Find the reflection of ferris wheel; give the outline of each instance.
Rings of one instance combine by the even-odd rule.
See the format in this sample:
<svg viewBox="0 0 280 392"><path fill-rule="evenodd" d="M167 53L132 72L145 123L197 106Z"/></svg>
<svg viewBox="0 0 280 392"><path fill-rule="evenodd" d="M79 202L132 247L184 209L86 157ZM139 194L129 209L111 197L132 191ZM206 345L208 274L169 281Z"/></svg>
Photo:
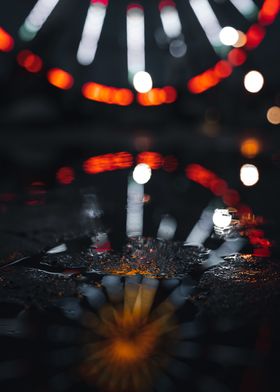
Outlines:
<svg viewBox="0 0 280 392"><path fill-rule="evenodd" d="M155 105L176 101L176 89L170 86L174 81L174 76L168 74L179 66L186 68L185 79L189 91L193 93L201 93L216 85L231 74L234 67L242 65L246 60L248 52L258 46L265 36L265 26L273 22L280 8L278 0L267 0L260 2L252 0L188 0L162 0L151 4L144 1L136 3L125 1L114 4L108 0L91 0L88 5L76 7L71 6L67 8L68 21L62 25L67 26L74 12L85 15L78 28L73 25L66 35L67 48L71 46L72 66L67 65L67 55L64 61L60 58L59 64L52 61L56 66L48 71L48 79L51 84L63 89L70 89L74 83L74 69L79 69L79 74L75 79L81 79L82 93L86 98L97 101L125 105L132 103L134 97L133 88L136 92L138 102L143 105ZM39 40L50 28L54 23L56 17L62 23L65 15L63 0L37 0L32 8L23 13L23 20L14 33L18 45L25 48L19 52L18 63L29 71L34 72L41 70L43 64L41 57L31 51L27 51L25 47L41 47ZM107 86L108 81L113 85L117 85L120 75L114 77L116 68L112 61L110 65L112 70L105 84L92 82L82 76L94 71L97 78L101 79L98 74L97 60L109 46L110 34L112 40L112 33L121 37L118 52L125 52L127 67L122 59L123 66L117 66L119 73L124 74L121 79L125 84L124 88ZM61 53L65 50L61 45L62 39L58 37L56 42L52 43L50 52ZM0 49L5 50L5 35L8 40L9 36L2 28ZM6 50L13 47L13 38L6 42ZM102 59L101 69L109 67ZM200 60L196 53L205 53ZM154 84L162 86L153 89ZM196 65L193 58L197 58Z"/></svg>

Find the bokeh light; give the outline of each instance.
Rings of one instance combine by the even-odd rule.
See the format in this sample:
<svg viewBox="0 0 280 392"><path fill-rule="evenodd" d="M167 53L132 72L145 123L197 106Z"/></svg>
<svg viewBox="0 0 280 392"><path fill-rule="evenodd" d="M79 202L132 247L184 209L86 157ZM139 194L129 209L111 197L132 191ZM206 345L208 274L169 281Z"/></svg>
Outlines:
<svg viewBox="0 0 280 392"><path fill-rule="evenodd" d="M69 89L73 86L74 80L71 74L61 69L57 68L52 68L54 69L49 70L47 76L49 83L53 85L58 88L65 90Z"/></svg>
<svg viewBox="0 0 280 392"><path fill-rule="evenodd" d="M232 220L232 217L228 210L229 209L215 209L213 216L213 221L214 225L220 228L224 228L229 227Z"/></svg>
<svg viewBox="0 0 280 392"><path fill-rule="evenodd" d="M240 148L242 155L246 157L247 158L253 158L257 155L258 155L261 149L261 143L255 138L249 138L242 141Z"/></svg>
<svg viewBox="0 0 280 392"><path fill-rule="evenodd" d="M146 93L152 89L153 84L152 79L149 73L144 71L140 71L136 73L133 78L133 84L136 91L140 93Z"/></svg>
<svg viewBox="0 0 280 392"><path fill-rule="evenodd" d="M252 92L250 93L255 93L259 92L262 88L264 83L264 79L261 73L255 70L252 70L245 75L244 80L244 85L247 91Z"/></svg>
<svg viewBox="0 0 280 392"><path fill-rule="evenodd" d="M234 28L230 26L225 26L220 32L219 37L222 43L223 44L227 46L232 46L236 44L237 43L239 39L239 35L238 31Z"/></svg>
<svg viewBox="0 0 280 392"><path fill-rule="evenodd" d="M10 34L7 33L4 29L0 27L0 51L8 52L8 51L12 50L14 45L14 41Z"/></svg>
<svg viewBox="0 0 280 392"><path fill-rule="evenodd" d="M150 180L152 172L150 166L144 163L139 163L134 169L133 174L133 178L136 183L140 184L144 184L148 182Z"/></svg>
<svg viewBox="0 0 280 392"><path fill-rule="evenodd" d="M266 115L269 122L274 125L279 125L280 123L280 107L278 106L273 106L269 108Z"/></svg>
<svg viewBox="0 0 280 392"><path fill-rule="evenodd" d="M246 186L252 186L256 184L258 182L259 178L259 174L258 170L256 166L252 164L245 164L241 167L240 172L240 178L242 183Z"/></svg>

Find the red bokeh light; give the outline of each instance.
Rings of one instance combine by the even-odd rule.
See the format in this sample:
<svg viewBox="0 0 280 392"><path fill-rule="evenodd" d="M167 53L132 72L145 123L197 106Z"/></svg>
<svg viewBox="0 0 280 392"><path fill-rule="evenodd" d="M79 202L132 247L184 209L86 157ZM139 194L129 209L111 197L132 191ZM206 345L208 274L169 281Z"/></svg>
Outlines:
<svg viewBox="0 0 280 392"><path fill-rule="evenodd" d="M0 27L0 51L2 51L7 52L12 50L14 46L14 40L11 35L7 33L4 29Z"/></svg>
<svg viewBox="0 0 280 392"><path fill-rule="evenodd" d="M96 174L108 171L112 171L114 170L130 168L133 163L133 158L131 154L126 152L120 152L113 154L108 154L92 157L88 159L84 162L83 167L84 171L88 174Z"/></svg>
<svg viewBox="0 0 280 392"><path fill-rule="evenodd" d="M231 75L232 71L232 67L229 62L224 60L220 60L216 65L215 64L214 71L217 77L222 79L225 78L226 78Z"/></svg>
<svg viewBox="0 0 280 392"><path fill-rule="evenodd" d="M171 155L169 156L164 157L163 163L162 165L163 169L167 172L173 172L177 169L178 165L178 161L176 157Z"/></svg>
<svg viewBox="0 0 280 392"><path fill-rule="evenodd" d="M95 101L99 102L103 102L109 104L114 104L122 106L126 106L130 105L133 101L134 97L132 91L128 89L122 88L116 88L100 84L93 82L89 82L84 84L82 88L82 93L85 98Z"/></svg>
<svg viewBox="0 0 280 392"><path fill-rule="evenodd" d="M137 157L137 163L144 163L150 166L151 169L158 169L162 166L163 162L163 158L162 155L156 152L141 152L143 153L139 153Z"/></svg>
<svg viewBox="0 0 280 392"><path fill-rule="evenodd" d="M57 171L56 176L56 178L59 183L64 185L68 185L72 183L73 182L75 178L75 174L73 169L70 167L64 166L66 167L62 167Z"/></svg>
<svg viewBox="0 0 280 392"><path fill-rule="evenodd" d="M54 68L49 70L47 74L47 78L50 84L51 84L58 88L65 90L69 89L73 86L74 80L71 74L70 73L58 68Z"/></svg>
<svg viewBox="0 0 280 392"><path fill-rule="evenodd" d="M265 0L259 13L258 18L260 23L264 25L267 25L273 23L276 17L280 10L280 0Z"/></svg>
<svg viewBox="0 0 280 392"><path fill-rule="evenodd" d="M246 52L242 49L232 49L228 54L228 59L230 63L234 66L239 66L245 63L247 56Z"/></svg>
<svg viewBox="0 0 280 392"><path fill-rule="evenodd" d="M19 62L17 63L28 71L32 73L34 73L38 72L42 69L43 63L40 57L37 55L28 50L23 50L18 53L17 60Z"/></svg>
<svg viewBox="0 0 280 392"><path fill-rule="evenodd" d="M253 24L249 29L246 35L247 39L247 42L245 46L248 49L253 49L257 47L262 41L264 39L265 33L265 29L261 26L258 24Z"/></svg>
<svg viewBox="0 0 280 392"><path fill-rule="evenodd" d="M164 104L172 103L176 101L177 95L176 89L170 86L165 86L167 87L159 88L154 88L149 91L150 92L144 93L138 93L137 96L137 101L143 106L156 106Z"/></svg>

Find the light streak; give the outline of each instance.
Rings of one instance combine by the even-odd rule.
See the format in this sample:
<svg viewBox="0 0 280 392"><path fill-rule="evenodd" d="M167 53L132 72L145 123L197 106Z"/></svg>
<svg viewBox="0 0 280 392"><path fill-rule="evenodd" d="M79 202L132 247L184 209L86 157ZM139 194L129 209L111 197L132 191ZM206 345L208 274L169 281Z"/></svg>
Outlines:
<svg viewBox="0 0 280 392"><path fill-rule="evenodd" d="M145 37L144 16L144 12L142 7L138 5L134 5L129 6L127 10L127 54L128 76L129 80L132 81L134 76L137 72L145 70Z"/></svg>

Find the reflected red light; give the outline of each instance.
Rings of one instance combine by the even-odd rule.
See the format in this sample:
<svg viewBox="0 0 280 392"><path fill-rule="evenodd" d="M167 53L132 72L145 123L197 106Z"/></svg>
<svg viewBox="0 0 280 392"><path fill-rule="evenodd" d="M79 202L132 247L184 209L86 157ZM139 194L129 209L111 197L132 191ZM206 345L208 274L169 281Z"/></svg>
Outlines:
<svg viewBox="0 0 280 392"><path fill-rule="evenodd" d="M255 248L253 252L253 255L257 257L269 257L271 254L271 252L269 248Z"/></svg>
<svg viewBox="0 0 280 392"><path fill-rule="evenodd" d="M137 163L144 163L150 166L152 170L153 169L158 169L162 166L163 162L163 158L161 154L154 152L143 152L137 155Z"/></svg>
<svg viewBox="0 0 280 392"><path fill-rule="evenodd" d="M131 5L130 3L127 7L127 10L138 9L143 10L143 9L142 5L141 5L137 3L132 3Z"/></svg>
<svg viewBox="0 0 280 392"><path fill-rule="evenodd" d="M2 51L7 52L12 50L14 45L14 40L11 35L7 33L4 29L0 27L0 51Z"/></svg>
<svg viewBox="0 0 280 392"><path fill-rule="evenodd" d="M122 152L118 153L112 154L107 154L99 156L89 158L84 162L83 167L84 171L88 174L96 174L108 171L112 171L114 170L130 168L133 164L133 160L132 155L126 152Z"/></svg>
<svg viewBox="0 0 280 392"><path fill-rule="evenodd" d="M252 49L256 47L261 43L264 38L265 34L265 29L261 26L257 24L253 24L249 29L246 35L247 39L247 42L245 46L248 49Z"/></svg>
<svg viewBox="0 0 280 392"><path fill-rule="evenodd" d="M12 201L16 199L16 194L12 193L2 193L4 194L0 194L0 202L8 202Z"/></svg>
<svg viewBox="0 0 280 392"><path fill-rule="evenodd" d="M28 50L23 50L18 53L17 60L19 62L17 63L28 71L32 73L34 73L38 72L42 69L43 63L40 57Z"/></svg>
<svg viewBox="0 0 280 392"><path fill-rule="evenodd" d="M217 178L211 182L211 184L210 188L214 195L215 194L217 196L221 196L227 192L228 187L227 182L221 179Z"/></svg>
<svg viewBox="0 0 280 392"><path fill-rule="evenodd" d="M232 67L228 61L222 60L215 65L214 70L215 73L218 78L225 78L231 75L232 71Z"/></svg>
<svg viewBox="0 0 280 392"><path fill-rule="evenodd" d="M108 6L109 0L91 0L91 3L94 4L98 3L101 4L106 7Z"/></svg>
<svg viewBox="0 0 280 392"><path fill-rule="evenodd" d="M176 7L175 3L171 0L162 0L161 2L160 0L159 6L159 10L161 10L165 7Z"/></svg>
<svg viewBox="0 0 280 392"><path fill-rule="evenodd" d="M50 84L51 84L58 88L66 90L71 88L73 86L74 80L71 74L61 69L57 68L52 68L54 69L49 70L47 74L47 78Z"/></svg>
<svg viewBox="0 0 280 392"><path fill-rule="evenodd" d="M247 56L246 52L242 49L232 49L228 54L228 59L230 63L234 66L239 66L246 62Z"/></svg>
<svg viewBox="0 0 280 392"><path fill-rule="evenodd" d="M173 172L177 169L178 165L178 161L176 157L171 155L169 156L164 157L164 160L162 165L163 169L167 172Z"/></svg>
<svg viewBox="0 0 280 392"><path fill-rule="evenodd" d="M123 106L129 106L133 101L134 97L132 91L128 89L122 88L116 88L100 84L93 82L89 82L84 84L82 88L82 93L85 98L95 101L99 102L103 102L109 104L115 104Z"/></svg>
<svg viewBox="0 0 280 392"><path fill-rule="evenodd" d="M223 200L226 205L231 206L235 206L239 203L240 199L239 193L235 190L231 189L228 189L223 195Z"/></svg>
<svg viewBox="0 0 280 392"><path fill-rule="evenodd" d="M72 183L73 182L75 178L75 174L73 169L70 167L64 166L66 167L62 167L57 171L56 176L56 178L59 183L64 185L68 185Z"/></svg>
<svg viewBox="0 0 280 392"><path fill-rule="evenodd" d="M175 88L171 86L165 86L163 89L166 95L165 103L172 103L176 101L177 97L177 92Z"/></svg>
<svg viewBox="0 0 280 392"><path fill-rule="evenodd" d="M188 179L189 179L196 182L205 187L209 188L212 182L216 180L217 178L215 174L198 164L191 164L186 167L185 173Z"/></svg>

